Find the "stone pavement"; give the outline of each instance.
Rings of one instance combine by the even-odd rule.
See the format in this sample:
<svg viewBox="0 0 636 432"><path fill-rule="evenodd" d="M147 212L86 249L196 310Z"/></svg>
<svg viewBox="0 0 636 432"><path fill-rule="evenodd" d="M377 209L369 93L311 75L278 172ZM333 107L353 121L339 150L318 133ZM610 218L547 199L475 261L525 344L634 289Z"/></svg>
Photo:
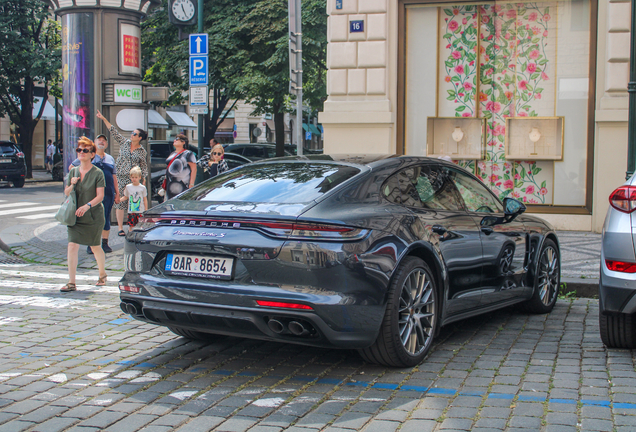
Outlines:
<svg viewBox="0 0 636 432"><path fill-rule="evenodd" d="M207 343L186 341L164 328L133 321L119 310L116 282L120 275L111 270L108 287L92 286L97 277L95 270L80 270L78 292L64 294L57 291L67 278L63 267L0 263L0 431L170 431L331 432L418 431L636 431L636 373L632 351L605 349L599 338L597 299L560 299L550 315L529 315L510 308L446 326L425 361L415 368L397 369L365 364L354 351L321 349L270 342L216 336Z"/></svg>

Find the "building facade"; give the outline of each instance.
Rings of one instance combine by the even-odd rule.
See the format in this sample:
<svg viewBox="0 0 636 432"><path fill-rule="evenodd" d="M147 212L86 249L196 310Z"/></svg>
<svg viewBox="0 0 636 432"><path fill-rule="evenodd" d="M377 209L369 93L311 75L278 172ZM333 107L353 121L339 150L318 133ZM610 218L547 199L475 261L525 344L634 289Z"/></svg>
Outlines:
<svg viewBox="0 0 636 432"><path fill-rule="evenodd" d="M438 157L447 156L482 179L500 198L510 196L527 203L529 212L539 214L560 229L601 231L610 192L624 182L627 163L627 83L629 75L630 2L621 0L557 0L534 2L459 2L412 0L328 0L328 99L320 116L325 136L325 153L341 153L344 147L348 152L389 153Z"/></svg>

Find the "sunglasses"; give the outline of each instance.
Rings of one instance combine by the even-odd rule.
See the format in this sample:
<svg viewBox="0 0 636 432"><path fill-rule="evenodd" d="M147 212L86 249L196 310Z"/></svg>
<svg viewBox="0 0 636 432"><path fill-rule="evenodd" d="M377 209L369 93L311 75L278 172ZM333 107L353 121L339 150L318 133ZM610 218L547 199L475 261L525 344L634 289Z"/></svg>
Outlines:
<svg viewBox="0 0 636 432"><path fill-rule="evenodd" d="M86 148L76 148L76 152L79 153L90 153L91 151L90 149Z"/></svg>
<svg viewBox="0 0 636 432"><path fill-rule="evenodd" d="M220 156L224 154L220 152L214 152L211 154L215 155L219 155Z"/></svg>
<svg viewBox="0 0 636 432"><path fill-rule="evenodd" d="M135 132L130 135L132 136L136 136L139 134Z"/></svg>

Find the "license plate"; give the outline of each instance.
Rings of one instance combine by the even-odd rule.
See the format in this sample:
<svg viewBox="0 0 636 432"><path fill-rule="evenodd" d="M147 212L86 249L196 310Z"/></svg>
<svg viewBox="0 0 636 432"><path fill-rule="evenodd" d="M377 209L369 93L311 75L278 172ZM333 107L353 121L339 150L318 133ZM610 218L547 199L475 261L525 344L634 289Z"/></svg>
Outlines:
<svg viewBox="0 0 636 432"><path fill-rule="evenodd" d="M0 159L0 163L10 163L12 162L11 159L1 158Z"/></svg>
<svg viewBox="0 0 636 432"><path fill-rule="evenodd" d="M231 280L233 265L233 258L215 257L185 254L174 254L170 253L167 256L165 267L166 271L174 275L192 276L227 280Z"/></svg>

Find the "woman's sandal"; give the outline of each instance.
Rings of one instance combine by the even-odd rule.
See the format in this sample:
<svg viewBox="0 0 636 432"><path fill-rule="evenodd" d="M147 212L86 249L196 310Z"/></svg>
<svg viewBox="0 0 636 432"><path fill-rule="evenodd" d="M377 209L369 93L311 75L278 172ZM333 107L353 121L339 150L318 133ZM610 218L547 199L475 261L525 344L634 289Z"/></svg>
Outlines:
<svg viewBox="0 0 636 432"><path fill-rule="evenodd" d="M124 230L120 230L118 233L118 236L125 236L126 234Z"/></svg>
<svg viewBox="0 0 636 432"><path fill-rule="evenodd" d="M77 290L76 285L75 283L70 283L70 282L60 289L60 292L68 292L75 291Z"/></svg>
<svg viewBox="0 0 636 432"><path fill-rule="evenodd" d="M99 286L104 286L106 284L107 276L108 275L104 275L99 277L97 283L94 285Z"/></svg>

